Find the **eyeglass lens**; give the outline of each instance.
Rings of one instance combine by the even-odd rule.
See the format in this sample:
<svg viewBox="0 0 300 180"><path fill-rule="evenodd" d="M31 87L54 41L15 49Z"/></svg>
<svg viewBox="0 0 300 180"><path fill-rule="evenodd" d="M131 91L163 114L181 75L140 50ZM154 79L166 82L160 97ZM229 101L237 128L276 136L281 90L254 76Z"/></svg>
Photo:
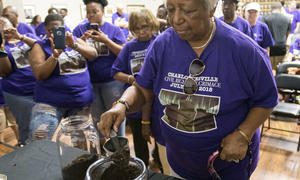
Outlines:
<svg viewBox="0 0 300 180"><path fill-rule="evenodd" d="M189 70L190 76L188 77L184 83L183 90L185 94L190 94L188 95L195 94L197 92L198 88L197 82L195 81L194 77L199 75L204 72L205 67L205 63L198 59L194 59L190 65Z"/></svg>

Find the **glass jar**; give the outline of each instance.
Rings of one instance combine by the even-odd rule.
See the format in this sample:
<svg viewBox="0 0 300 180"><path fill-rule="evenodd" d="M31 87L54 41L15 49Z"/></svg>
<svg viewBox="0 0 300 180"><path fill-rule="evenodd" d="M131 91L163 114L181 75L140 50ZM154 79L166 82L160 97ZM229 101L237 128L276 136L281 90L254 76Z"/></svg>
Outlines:
<svg viewBox="0 0 300 180"><path fill-rule="evenodd" d="M85 177L86 171L90 165L100 158L101 153L100 150L100 143L99 138L97 132L95 128L91 122L88 116L80 115L71 116L63 120L62 119L60 131L58 133L56 140L58 148L59 157L62 170L62 175L64 180L83 180Z"/></svg>

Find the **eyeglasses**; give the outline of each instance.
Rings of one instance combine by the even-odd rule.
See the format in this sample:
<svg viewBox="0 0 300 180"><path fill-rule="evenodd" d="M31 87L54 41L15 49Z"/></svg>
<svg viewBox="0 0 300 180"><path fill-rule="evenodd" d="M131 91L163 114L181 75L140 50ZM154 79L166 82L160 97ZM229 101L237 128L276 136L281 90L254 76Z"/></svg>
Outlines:
<svg viewBox="0 0 300 180"><path fill-rule="evenodd" d="M183 92L186 94L191 95L196 93L198 89L198 85L196 81L195 82L195 77L200 75L201 74L202 74L205 69L205 65L204 62L198 59L194 59L191 63L189 67L189 77L185 80L183 88Z"/></svg>
<svg viewBox="0 0 300 180"><path fill-rule="evenodd" d="M221 178L218 174L214 167L214 162L217 157L219 157L220 152L221 154L222 148L218 148L220 149L216 151L211 155L209 156L208 161L208 170L210 174L211 175L213 180L222 180ZM252 152L248 146L247 153L248 157L249 155L249 159L248 174L248 180L250 179L250 174L252 163Z"/></svg>
<svg viewBox="0 0 300 180"><path fill-rule="evenodd" d="M143 31L147 31L151 28L150 27L149 25L143 25L140 27L136 27L133 32L136 34L140 33L141 29Z"/></svg>

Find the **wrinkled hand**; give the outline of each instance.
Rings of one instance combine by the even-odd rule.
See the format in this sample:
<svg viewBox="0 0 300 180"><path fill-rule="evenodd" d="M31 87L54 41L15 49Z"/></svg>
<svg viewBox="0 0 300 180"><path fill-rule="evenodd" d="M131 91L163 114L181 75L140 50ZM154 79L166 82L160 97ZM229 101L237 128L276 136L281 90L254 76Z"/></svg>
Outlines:
<svg viewBox="0 0 300 180"><path fill-rule="evenodd" d="M151 140L150 136L152 136L151 126L149 125L142 125L142 129L141 132L142 130L142 135L145 140L151 144Z"/></svg>
<svg viewBox="0 0 300 180"><path fill-rule="evenodd" d="M66 41L65 39L66 46L71 48L74 49L75 43L75 41L72 34L70 32L66 32Z"/></svg>
<svg viewBox="0 0 300 180"><path fill-rule="evenodd" d="M240 133L236 131L234 131L234 132L228 135L222 140L221 144L222 150L220 156L221 159L229 162L232 161L237 162L240 160L244 159L246 155L248 147L248 143Z"/></svg>
<svg viewBox="0 0 300 180"><path fill-rule="evenodd" d="M105 35L102 31L98 31L92 30L92 32L90 36L90 38L91 38L95 41L105 43L105 42L108 38L107 39L106 33Z"/></svg>
<svg viewBox="0 0 300 180"><path fill-rule="evenodd" d="M55 57L59 57L59 55L64 51L60 49L55 49L55 47L53 39L53 35L50 35L49 39L50 41L51 46L53 55Z"/></svg>
<svg viewBox="0 0 300 180"><path fill-rule="evenodd" d="M116 103L112 108L101 115L101 119L99 123L98 124L98 129L103 136L109 137L109 135L112 127L114 131L118 132L118 128L125 118L126 107L122 104L120 103Z"/></svg>

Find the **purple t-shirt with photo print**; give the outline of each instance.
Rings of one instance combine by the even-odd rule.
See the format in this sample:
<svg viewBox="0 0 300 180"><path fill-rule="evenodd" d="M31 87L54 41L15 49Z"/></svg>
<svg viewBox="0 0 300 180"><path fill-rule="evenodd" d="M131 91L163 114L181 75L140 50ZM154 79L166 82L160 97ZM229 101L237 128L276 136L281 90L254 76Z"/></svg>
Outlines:
<svg viewBox="0 0 300 180"><path fill-rule="evenodd" d="M5 103L2 90L2 77L0 77L0 106L4 106L5 104Z"/></svg>
<svg viewBox="0 0 300 180"><path fill-rule="evenodd" d="M50 76L46 79L37 82L34 94L34 98L37 103L43 103L62 108L82 108L91 105L93 101L94 97L92 91L92 86L90 82L90 77L88 72L87 67L86 59L80 55L77 51L75 51L70 48L66 48L62 54L58 58L58 62L54 70ZM37 41L37 42L43 49L47 60L52 54L51 46L49 39Z"/></svg>
<svg viewBox="0 0 300 180"><path fill-rule="evenodd" d="M12 67L12 71L10 75L6 77L3 78L3 91L7 92L8 93L20 96L32 96L34 91L34 87L36 83L36 80L31 69L29 61L29 56L31 49L31 47L25 43L21 41L20 41L15 44L13 44L6 42L5 45L5 51L7 52L8 56L10 62ZM25 35L31 38L34 39L38 38L36 36L29 33Z"/></svg>
<svg viewBox="0 0 300 180"><path fill-rule="evenodd" d="M188 179L210 179L207 164L209 156L218 149L223 138L234 131L245 119L250 109L254 107L272 108L277 104L277 91L268 56L265 50L259 47L252 39L226 24L218 19L215 19L216 25L216 33L199 58L187 41L180 39L172 27L168 29L151 44L147 53L144 64L141 70L136 76L137 83L144 88L153 89L157 100L154 106L158 107L162 135L165 141L168 161L175 172L182 177ZM217 159L214 164L215 168L221 176L226 176L226 179L247 179L248 173L249 155L238 164ZM198 58L206 64L204 72L200 76L194 77L198 85L198 91L193 95L183 94L184 83L189 75L189 68L192 61ZM252 139L253 144L249 147L253 150L251 173L255 168L258 162L259 140L259 131L258 129Z"/></svg>
<svg viewBox="0 0 300 180"><path fill-rule="evenodd" d="M273 40L271 32L269 30L268 26L266 24L259 21L257 21L255 25L252 28L252 30L254 34L254 39L262 48L266 48L269 47L274 46L274 40Z"/></svg>
<svg viewBox="0 0 300 180"><path fill-rule="evenodd" d="M233 27L234 27L239 30L253 39L254 39L254 37L251 26L250 25L246 20L238 16L237 17L237 18L232 24L228 24ZM224 21L224 17L223 16L219 18L222 19L220 20Z"/></svg>
<svg viewBox="0 0 300 180"><path fill-rule="evenodd" d="M128 42L123 48L119 54L112 67L111 74L113 77L116 73L121 72L133 75L139 72L141 68L144 63L144 59L146 55L147 50L150 44L156 37L157 36L153 36L151 40L147 41L140 41L136 39L134 39ZM127 116L138 118L142 118L142 114L140 110L138 113L128 114ZM125 90L131 85L127 83L127 84L124 85L124 90Z"/></svg>
<svg viewBox="0 0 300 180"><path fill-rule="evenodd" d="M297 38L294 43L290 46L289 52L295 55L299 55L298 56L300 55L300 48L299 44L300 42L300 38Z"/></svg>
<svg viewBox="0 0 300 180"><path fill-rule="evenodd" d="M87 43L95 47L98 51L99 56L94 60L92 62L88 62L88 67L90 74L92 83L96 83L103 82L108 82L114 80L112 76L111 75L111 69L112 65L117 57L105 44L101 43L95 42L91 39L87 39ZM100 28L101 31L108 36L109 39L118 44L125 44L126 40L120 28L116 26L106 22L104 22L104 23ZM83 22L78 25L73 31L73 35L79 38L84 34L84 32L91 29L90 24L89 22Z"/></svg>
<svg viewBox="0 0 300 180"><path fill-rule="evenodd" d="M31 26L24 23L20 22L17 28L17 31L21 34L29 34L36 35L35 31Z"/></svg>

